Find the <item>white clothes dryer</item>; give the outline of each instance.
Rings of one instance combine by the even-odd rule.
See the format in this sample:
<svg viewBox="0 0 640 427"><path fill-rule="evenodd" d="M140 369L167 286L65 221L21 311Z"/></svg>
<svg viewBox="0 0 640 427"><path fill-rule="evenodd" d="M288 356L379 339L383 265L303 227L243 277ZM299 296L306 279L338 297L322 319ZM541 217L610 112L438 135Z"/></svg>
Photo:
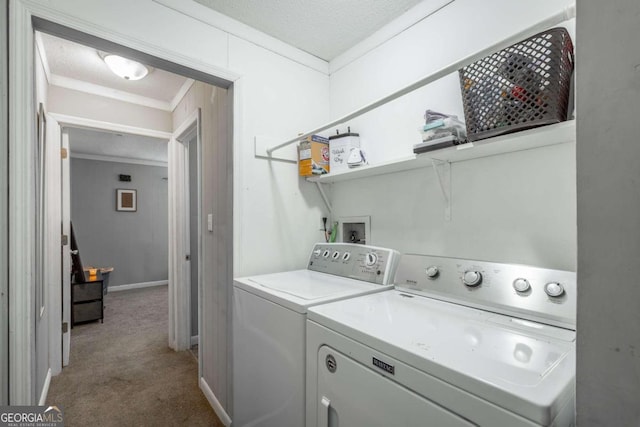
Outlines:
<svg viewBox="0 0 640 427"><path fill-rule="evenodd" d="M233 426L302 427L305 421L305 358L306 315L308 308L325 303L383 291L392 288L391 284L400 254L394 250L356 244L330 243L314 245L306 269L234 279L233 299Z"/></svg>
<svg viewBox="0 0 640 427"><path fill-rule="evenodd" d="M307 340L307 427L466 426L512 427L527 426L573 426L575 421L575 345L576 273L517 265L428 256L402 255L395 279L396 289L311 308L308 313Z"/></svg>

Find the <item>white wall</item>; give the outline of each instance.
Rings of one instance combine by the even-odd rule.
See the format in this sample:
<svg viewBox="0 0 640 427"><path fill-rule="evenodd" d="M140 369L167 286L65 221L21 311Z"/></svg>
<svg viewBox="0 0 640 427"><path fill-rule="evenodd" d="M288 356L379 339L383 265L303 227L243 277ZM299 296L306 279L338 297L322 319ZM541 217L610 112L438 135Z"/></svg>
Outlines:
<svg viewBox="0 0 640 427"><path fill-rule="evenodd" d="M640 256L640 202L638 181L640 176L640 148L638 118L640 113L640 30L638 23L640 4L637 0L617 0L613 2L598 2L578 0L578 32L580 36L577 77L578 138L577 153L578 253L578 279L580 290L578 298L577 381L578 426L640 426L640 332L640 290L636 273Z"/></svg>
<svg viewBox="0 0 640 427"><path fill-rule="evenodd" d="M238 169L234 170L234 177L241 191L233 196L240 199L240 209L234 212L234 221L238 222L240 229L239 240L235 241L238 267L237 275L272 272L304 267L313 243L322 239L322 234L319 230L324 206L315 186L298 177L296 164L262 160L254 158L253 137L259 135L288 139L300 132L328 121L328 109L327 94L329 89L327 76L235 37L229 37L229 67L242 75L242 109L241 116L233 118L241 124L241 145L235 154L241 161Z"/></svg>
<svg viewBox="0 0 640 427"><path fill-rule="evenodd" d="M334 210L333 217L371 215L371 243L395 248L402 251L530 264L553 268L574 270L576 266L575 152L572 144L556 146L456 163L452 165L452 220L444 221L444 206L437 179L430 168L335 184L330 189ZM456 1L358 59L331 74L331 116L340 116L398 89L430 73L523 29L569 5L571 0L553 0L517 2L498 0L479 2L471 0ZM359 132L370 163L410 156L413 145L421 141L417 129L423 122L422 116L427 108L463 116L458 77L456 73L412 93L351 122L351 130ZM573 34L573 20L567 24Z"/></svg>
<svg viewBox="0 0 640 427"><path fill-rule="evenodd" d="M171 132L171 113L166 111L135 104L87 93L55 86L49 86L49 98L50 110L55 113L87 119L165 132Z"/></svg>

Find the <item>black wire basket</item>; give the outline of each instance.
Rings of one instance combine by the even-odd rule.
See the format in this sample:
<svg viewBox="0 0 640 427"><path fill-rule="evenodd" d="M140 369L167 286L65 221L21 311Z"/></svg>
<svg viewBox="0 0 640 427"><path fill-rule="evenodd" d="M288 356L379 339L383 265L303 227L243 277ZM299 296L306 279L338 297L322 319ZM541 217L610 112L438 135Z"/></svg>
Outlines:
<svg viewBox="0 0 640 427"><path fill-rule="evenodd" d="M468 141L473 141L567 120L571 81L574 65L573 44L567 31L563 28L555 28L540 33L486 57L459 70Z"/></svg>

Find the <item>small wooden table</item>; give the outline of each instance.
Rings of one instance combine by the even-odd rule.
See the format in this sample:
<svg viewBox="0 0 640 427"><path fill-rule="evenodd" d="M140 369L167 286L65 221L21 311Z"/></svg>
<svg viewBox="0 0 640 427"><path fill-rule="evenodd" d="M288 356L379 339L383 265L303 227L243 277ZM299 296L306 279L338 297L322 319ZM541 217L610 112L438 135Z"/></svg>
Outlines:
<svg viewBox="0 0 640 427"><path fill-rule="evenodd" d="M81 283L72 280L72 308L71 319L72 327L78 324L92 321L99 320L103 323L104 316L103 293L103 279L102 275L99 271L96 276L86 276L86 281Z"/></svg>

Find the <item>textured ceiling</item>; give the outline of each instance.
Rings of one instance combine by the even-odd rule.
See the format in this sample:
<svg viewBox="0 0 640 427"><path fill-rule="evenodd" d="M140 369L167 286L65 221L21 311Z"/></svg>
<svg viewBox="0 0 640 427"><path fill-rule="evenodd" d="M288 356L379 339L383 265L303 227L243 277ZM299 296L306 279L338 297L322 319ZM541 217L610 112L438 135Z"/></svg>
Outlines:
<svg viewBox="0 0 640 427"><path fill-rule="evenodd" d="M421 0L281 0L274 1L262 0L195 0L196 2L215 10L320 58L329 61L364 39L412 7L421 2Z"/></svg>
<svg viewBox="0 0 640 427"><path fill-rule="evenodd" d="M69 128L69 135L70 149L72 154L84 154L120 157L127 159L148 160L154 161L167 162L167 140L149 137L126 134L119 134L85 129Z"/></svg>
<svg viewBox="0 0 640 427"><path fill-rule="evenodd" d="M51 74L97 85L165 102L170 102L180 89L187 79L181 76L161 70L155 69L147 76L141 80L135 81L129 81L121 78L112 73L99 55L96 49L43 33L41 33L42 40Z"/></svg>

